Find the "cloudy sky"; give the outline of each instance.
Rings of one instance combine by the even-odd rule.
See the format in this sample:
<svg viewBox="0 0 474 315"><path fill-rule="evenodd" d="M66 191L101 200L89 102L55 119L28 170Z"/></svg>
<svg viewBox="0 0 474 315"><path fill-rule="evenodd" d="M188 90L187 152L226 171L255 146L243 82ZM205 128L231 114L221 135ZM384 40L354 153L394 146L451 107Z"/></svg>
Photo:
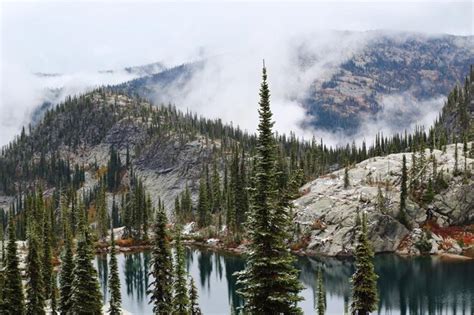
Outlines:
<svg viewBox="0 0 474 315"><path fill-rule="evenodd" d="M131 78L122 74L112 77L98 76L96 71L160 61L169 66L208 57L225 56L238 52L246 57L237 61L233 59L224 61L238 65L229 71L230 75L255 76L255 83L259 81L258 70L263 58L269 59L270 65L278 64L286 54L278 43L288 43L290 39L302 35L309 36L328 30L348 30L355 31L378 30L411 31L433 34L473 35L473 6L471 1L461 2L449 1L385 2L332 1L324 2L270 2L191 1L178 3L155 1L132 2L116 1L62 1L0 1L1 18L0 31L1 36L0 145L5 144L29 118L32 108L36 106L46 83L35 78L32 73L38 72L67 74L66 80L76 87L122 81ZM304 113L295 108L295 117L284 123L283 130L291 129L296 121L303 119ZM226 115L221 112L213 112L213 107L205 108L201 107L201 113L212 116ZM242 72L244 60L246 65L258 71ZM248 117L239 117L236 122L245 125ZM221 97L227 97L243 91L232 90ZM182 106L194 108L199 111L199 104L186 104ZM49 81L50 86L60 86L66 83ZM245 89L243 82L236 82L236 88ZM275 81L275 86L288 84ZM256 95L257 87L248 94ZM289 107L282 107L280 111L285 112Z"/></svg>

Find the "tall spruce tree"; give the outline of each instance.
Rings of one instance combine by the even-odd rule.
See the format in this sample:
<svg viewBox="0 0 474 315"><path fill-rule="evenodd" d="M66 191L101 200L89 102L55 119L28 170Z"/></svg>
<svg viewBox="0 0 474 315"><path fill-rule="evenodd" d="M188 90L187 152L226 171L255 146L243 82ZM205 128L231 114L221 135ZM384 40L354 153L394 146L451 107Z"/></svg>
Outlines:
<svg viewBox="0 0 474 315"><path fill-rule="evenodd" d="M400 206L399 210L398 219L400 222L406 226L408 226L408 221L406 211L406 201L408 193L407 184L408 179L408 175L406 163L406 158L403 154L402 163L401 185L400 188Z"/></svg>
<svg viewBox="0 0 474 315"><path fill-rule="evenodd" d="M351 280L353 289L352 300L352 313L355 315L366 315L376 310L377 308L378 297L377 288L377 280L378 276L375 272L373 261L374 257L374 253L371 245L368 239L367 232L367 215L363 212L362 219L362 227L358 239L358 243L355 252L355 271Z"/></svg>
<svg viewBox="0 0 474 315"><path fill-rule="evenodd" d="M156 216L156 222L154 226L154 232L153 245L151 255L151 274L155 280L149 285L150 303L153 303L153 312L156 314L171 314L173 311L173 271L172 256L170 248L169 239L166 229L167 221L165 210L160 204Z"/></svg>
<svg viewBox="0 0 474 315"><path fill-rule="evenodd" d="M252 207L248 221L248 229L251 242L249 248L246 269L238 274L238 283L243 287L239 292L245 299L244 307L246 312L257 314L298 314L302 313L301 309L297 306L297 302L301 300L299 293L302 287L298 280L298 273L293 264L294 259L289 252L285 242L288 236L287 228L290 224L286 208L279 206L276 177L275 142L272 130L273 125L270 107L270 94L267 82L266 68L263 66L263 78L260 90L259 114L260 118L258 129L257 157L255 163L255 175L252 193Z"/></svg>
<svg viewBox="0 0 474 315"><path fill-rule="evenodd" d="M45 304L44 286L42 273L41 254L41 248L35 226L34 227L35 221L31 220L29 223L28 242L28 253L26 259L26 272L27 278L26 289L27 297L26 310L27 314L45 314L44 308Z"/></svg>
<svg viewBox="0 0 474 315"><path fill-rule="evenodd" d="M174 313L179 314L186 314L188 310L189 306L189 298L187 292L186 270L185 261L185 255L184 248L181 241L181 232L180 227L177 227L176 243L175 256L174 289L173 303L174 309Z"/></svg>
<svg viewBox="0 0 474 315"><path fill-rule="evenodd" d="M73 242L69 232L66 232L66 237L64 245L64 250L62 256L62 260L60 272L60 277L59 281L60 285L60 300L59 309L62 314L68 314L72 312L72 286L74 278L74 271Z"/></svg>
<svg viewBox="0 0 474 315"><path fill-rule="evenodd" d="M209 222L209 207L208 198L207 187L206 182L204 177L202 177L200 181L199 189L198 210L198 224L200 228L208 226Z"/></svg>
<svg viewBox="0 0 474 315"><path fill-rule="evenodd" d="M24 314L25 308L24 296L20 271L19 268L19 260L17 251L15 223L13 217L13 213L10 211L8 227L8 240L6 257L5 268L4 270L5 274L4 285L2 289L3 303L1 313L10 314Z"/></svg>
<svg viewBox="0 0 474 315"><path fill-rule="evenodd" d="M96 270L92 264L93 257L91 236L90 235L87 226L81 233L77 242L77 251L75 261L74 278L72 288L72 312L78 314L102 314L102 299Z"/></svg>
<svg viewBox="0 0 474 315"><path fill-rule="evenodd" d="M202 313L198 303L198 294L197 289L195 285L194 279L190 276L189 293L189 301L190 299L189 312L187 312L191 315L201 315Z"/></svg>
<svg viewBox="0 0 474 315"><path fill-rule="evenodd" d="M112 315L118 315L122 313L121 308L120 278L119 278L117 257L116 256L116 251L114 235L113 230L113 223L111 226L111 247L109 265L110 274L109 277L109 282L108 284L110 296L109 303L110 307L109 308L108 313Z"/></svg>
<svg viewBox="0 0 474 315"><path fill-rule="evenodd" d="M50 299L51 295L51 280L53 272L52 255L51 242L52 244L51 237L51 233L50 216L45 215L44 221L43 236L43 244L42 267L42 272L44 287L44 291L45 299Z"/></svg>

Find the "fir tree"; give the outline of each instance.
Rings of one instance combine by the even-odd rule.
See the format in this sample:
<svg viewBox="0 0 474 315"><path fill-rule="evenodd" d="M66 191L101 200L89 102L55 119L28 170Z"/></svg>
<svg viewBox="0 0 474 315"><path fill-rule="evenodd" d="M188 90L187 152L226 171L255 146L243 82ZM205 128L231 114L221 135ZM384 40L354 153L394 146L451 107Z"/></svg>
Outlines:
<svg viewBox="0 0 474 315"><path fill-rule="evenodd" d="M51 302L50 302L52 314L55 315L57 312L57 306L58 308L57 301L58 294L57 281L57 276L55 272L52 273L51 282L51 286L50 284L51 290L51 294L50 298Z"/></svg>
<svg viewBox="0 0 474 315"><path fill-rule="evenodd" d="M187 312L191 315L201 315L202 313L198 303L198 294L197 289L195 285L194 280L191 276L190 278L189 291L189 297L190 303L189 312Z"/></svg>
<svg viewBox="0 0 474 315"><path fill-rule="evenodd" d="M408 177L407 172L406 159L405 155L403 155L402 166L401 184L400 193L400 206L399 210L398 219L400 222L406 226L408 226L408 221L406 213L406 199L408 194L407 185L407 181Z"/></svg>
<svg viewBox="0 0 474 315"><path fill-rule="evenodd" d="M202 177L200 181L199 190L198 211L198 223L199 227L206 227L209 223L209 210L208 197L206 183L204 177Z"/></svg>
<svg viewBox="0 0 474 315"><path fill-rule="evenodd" d="M362 216L362 228L358 238L358 243L355 252L355 271L351 280L353 289L352 302L352 311L354 315L366 315L376 310L377 308L378 297L377 290L377 276L374 269L373 258L374 260L374 253L367 235L367 217L365 213Z"/></svg>
<svg viewBox="0 0 474 315"><path fill-rule="evenodd" d="M27 282L26 286L27 298L26 308L27 314L45 314L44 309L45 303L44 286L42 273L41 256L41 247L39 242L37 233L33 224L34 221L29 223L28 244L28 253L26 259L26 268Z"/></svg>
<svg viewBox="0 0 474 315"><path fill-rule="evenodd" d="M73 242L68 232L64 245L64 251L62 257L62 262L60 272L60 303L59 307L62 314L69 314L72 310L72 286L74 278L74 269Z"/></svg>
<svg viewBox="0 0 474 315"><path fill-rule="evenodd" d="M344 188L346 189L348 188L350 184L349 175L349 171L347 165L344 170Z"/></svg>
<svg viewBox="0 0 474 315"><path fill-rule="evenodd" d="M24 296L20 271L19 268L19 261L17 252L16 233L15 225L12 212L10 211L8 229L8 240L6 257L5 268L4 270L5 274L4 285L2 289L3 303L2 309L0 313L13 314L24 314L25 308Z"/></svg>
<svg viewBox="0 0 474 315"><path fill-rule="evenodd" d="M173 272L172 257L169 242L169 238L166 231L167 219L164 209L160 204L156 216L156 223L154 226L154 232L153 245L151 255L151 274L155 281L149 284L150 303L153 303L153 312L156 314L171 314L173 311Z"/></svg>
<svg viewBox="0 0 474 315"><path fill-rule="evenodd" d="M317 278L317 284L318 288L317 297L317 314L319 315L323 315L325 314L326 306L326 293L324 287L323 276L321 268L318 269Z"/></svg>
<svg viewBox="0 0 474 315"><path fill-rule="evenodd" d="M111 229L111 248L109 266L110 273L109 277L108 288L109 286L110 299L109 301L110 307L108 311L109 314L117 315L122 313L121 310L121 300L120 285L120 281L118 271L118 264L116 254L115 242L114 238L113 227Z"/></svg>
<svg viewBox="0 0 474 315"><path fill-rule="evenodd" d="M91 241L88 229L87 228L82 230L77 243L77 251L75 259L74 279L72 286L72 312L80 314L102 314L102 299L96 270L92 264L93 255L91 245Z"/></svg>
<svg viewBox="0 0 474 315"><path fill-rule="evenodd" d="M173 300L174 312L177 314L186 314L189 308L189 298L187 294L187 288L185 260L185 255L184 248L181 242L181 232L179 226L177 229L176 244L174 282L174 293Z"/></svg>
<svg viewBox="0 0 474 315"><path fill-rule="evenodd" d="M42 262L43 260L42 267L42 272L44 287L44 291L45 299L49 299L51 295L51 280L53 272L52 256L51 245L51 233L50 220L49 216L45 216L43 232L43 249Z"/></svg>
<svg viewBox="0 0 474 315"><path fill-rule="evenodd" d="M267 83L266 67L263 67L263 80L260 91L259 113L260 117L256 164L252 195L252 207L248 221L248 228L250 240L246 269L238 274L238 283L243 287L239 292L245 299L244 307L246 312L258 314L297 314L302 313L301 309L297 306L297 302L301 300L299 293L302 288L297 276L298 272L293 265L293 258L289 252L285 242L288 236L286 228L290 225L287 210L279 205L278 190L275 171L275 144L272 129L273 125L269 99L270 95Z"/></svg>

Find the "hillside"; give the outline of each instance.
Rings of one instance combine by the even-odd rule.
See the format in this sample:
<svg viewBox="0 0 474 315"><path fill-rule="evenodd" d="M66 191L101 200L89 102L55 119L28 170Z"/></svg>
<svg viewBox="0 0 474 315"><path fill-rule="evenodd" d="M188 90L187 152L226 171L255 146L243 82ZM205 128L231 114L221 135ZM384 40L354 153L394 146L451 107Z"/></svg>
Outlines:
<svg viewBox="0 0 474 315"><path fill-rule="evenodd" d="M368 159L351 167L348 172L350 186L344 189L344 170L337 171L316 179L301 188L303 196L295 200L295 222L301 230L302 237L309 252L328 255L351 255L354 248L355 237L357 230L356 218L358 213L366 212L368 216L370 238L376 252L406 251L401 242L410 234L410 229L422 227L427 223L438 226L469 226L474 224L474 179L471 174L474 167L474 156L464 156L461 150L463 144L447 146L446 151L435 150L431 152L427 149L414 155L417 163L423 155L424 167L421 181L425 182L430 178L439 178L433 184L433 195L426 195L427 187L420 190L414 189L407 201L408 229L399 220L402 153ZM467 170L461 174L453 175L457 162L462 169L466 164ZM406 154L409 173L413 168L411 154ZM427 209L432 209L434 220L427 222ZM456 146L459 156L456 163ZM470 142L469 148L474 148L474 143ZM414 244L410 251L416 251ZM474 229L470 233L474 237ZM458 254L461 251L452 250Z"/></svg>
<svg viewBox="0 0 474 315"><path fill-rule="evenodd" d="M341 45L322 42L319 48L317 36L298 43L295 47L293 53L295 59L292 63L295 74L301 75L311 82L304 93L299 95L288 95L292 101L294 97L306 109L311 127L326 129L331 131L340 130L349 134L357 130L364 119L375 119L395 101L399 103L394 113L398 116L396 122L402 125L399 129L407 128L417 120L424 111L431 111L433 108L418 108L418 106L427 106L436 99L446 96L456 82L463 82L463 77L469 70L469 65L474 63L473 37L441 36L431 37L414 33L396 33L377 31L364 33L350 32L334 32L329 35ZM114 90L131 94L166 103L173 101L175 92L186 93L188 83L208 65L213 66L215 61L211 58L201 62L183 65L155 74L115 86ZM336 56L329 58L324 52L328 51ZM338 58L339 54L345 57Z"/></svg>

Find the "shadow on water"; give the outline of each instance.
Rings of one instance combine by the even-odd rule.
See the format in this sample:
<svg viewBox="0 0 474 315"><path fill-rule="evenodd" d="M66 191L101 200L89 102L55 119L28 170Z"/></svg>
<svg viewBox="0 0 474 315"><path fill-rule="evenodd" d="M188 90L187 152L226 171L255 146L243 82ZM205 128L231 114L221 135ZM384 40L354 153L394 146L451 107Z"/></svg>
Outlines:
<svg viewBox="0 0 474 315"><path fill-rule="evenodd" d="M379 293L379 314L474 314L474 261L444 261L435 257L404 258L389 254L375 256L376 271L379 275L378 285ZM186 251L188 272L194 277L199 291L200 305L205 314L229 314L231 308L241 306L243 301L236 293L237 288L234 273L244 268L244 261L242 257L193 248ZM306 288L302 293L305 300L300 304L306 314L314 313L316 289L316 270L322 266L327 296L328 314L343 314L349 310L351 291L349 279L354 270L352 261L329 258L319 258L297 257L297 266L301 270L300 279ZM151 257L147 251L141 253L123 253L118 255L123 307L128 311L135 314L152 314L152 306L148 304L147 287L150 282L148 265ZM96 261L102 291L107 302L108 299L107 285L108 269L107 256L97 256Z"/></svg>

